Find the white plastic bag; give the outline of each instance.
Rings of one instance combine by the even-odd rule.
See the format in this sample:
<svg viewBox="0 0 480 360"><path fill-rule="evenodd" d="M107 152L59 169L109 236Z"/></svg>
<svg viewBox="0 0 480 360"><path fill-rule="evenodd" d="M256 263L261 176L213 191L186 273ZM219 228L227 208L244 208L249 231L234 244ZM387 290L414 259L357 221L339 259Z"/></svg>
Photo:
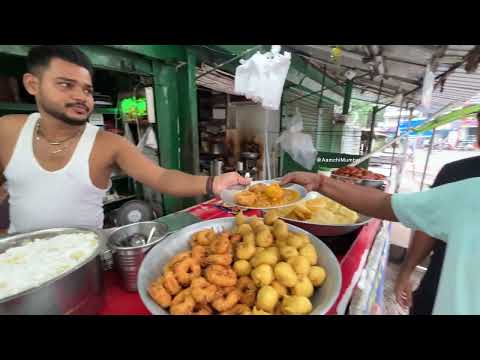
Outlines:
<svg viewBox="0 0 480 360"><path fill-rule="evenodd" d="M240 60L241 65L236 68L235 74L234 89L236 94L245 96L246 98L258 103L261 102L263 107L268 110L278 110L280 106L282 92L289 68L291 60L291 54L287 52L280 54L281 47L278 45L274 45L269 53L262 54L257 51L252 57L247 60Z"/></svg>
<svg viewBox="0 0 480 360"><path fill-rule="evenodd" d="M308 134L302 133L303 129L303 120L297 107L295 116L291 120L287 130L283 132L277 140L276 143L280 143L282 150L288 153L292 158L295 161L310 171L315 163L317 155L317 151L314 146L311 136Z"/></svg>
<svg viewBox="0 0 480 360"><path fill-rule="evenodd" d="M266 87L263 92L264 96L263 97L262 106L268 110L278 110L280 106L283 89L290 65L291 54L285 51L283 55L279 53L280 49L272 47L272 58L268 58L265 71L265 79L264 83Z"/></svg>

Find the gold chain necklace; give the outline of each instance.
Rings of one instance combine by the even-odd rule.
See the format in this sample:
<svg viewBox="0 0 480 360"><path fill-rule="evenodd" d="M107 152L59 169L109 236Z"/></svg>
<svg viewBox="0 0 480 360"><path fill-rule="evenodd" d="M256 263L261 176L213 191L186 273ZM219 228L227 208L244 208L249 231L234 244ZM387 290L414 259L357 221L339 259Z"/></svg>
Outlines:
<svg viewBox="0 0 480 360"><path fill-rule="evenodd" d="M82 129L72 136L60 141L50 141L46 138L44 134L42 134L43 138L46 140L49 145L53 146L57 146L61 145L66 142L75 138L82 133L84 129ZM37 122L35 129L35 136L37 143L40 139L40 118ZM57 149L52 151L49 151L49 154L54 155L64 151L68 148L68 144L64 145L61 149Z"/></svg>

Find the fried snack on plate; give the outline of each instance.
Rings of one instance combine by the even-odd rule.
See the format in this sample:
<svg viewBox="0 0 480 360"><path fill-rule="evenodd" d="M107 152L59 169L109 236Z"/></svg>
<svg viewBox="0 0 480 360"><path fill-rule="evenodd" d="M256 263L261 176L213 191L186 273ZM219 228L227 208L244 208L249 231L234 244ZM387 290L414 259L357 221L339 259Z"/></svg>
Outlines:
<svg viewBox="0 0 480 360"><path fill-rule="evenodd" d="M234 198L235 202L240 205L245 206L253 206L257 201L257 196L254 192L248 191L243 191L238 193L237 193Z"/></svg>
<svg viewBox="0 0 480 360"><path fill-rule="evenodd" d="M303 220L307 220L311 218L312 216L312 211L304 205L303 204L299 204L295 206L293 210L294 214L300 219Z"/></svg>

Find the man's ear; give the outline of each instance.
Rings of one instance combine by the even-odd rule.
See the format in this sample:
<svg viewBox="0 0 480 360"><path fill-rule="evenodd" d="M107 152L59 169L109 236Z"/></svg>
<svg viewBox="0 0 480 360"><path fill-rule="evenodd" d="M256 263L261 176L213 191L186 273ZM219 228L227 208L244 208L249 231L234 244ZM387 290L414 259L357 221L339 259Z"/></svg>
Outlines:
<svg viewBox="0 0 480 360"><path fill-rule="evenodd" d="M34 96L38 93L39 85L39 78L34 75L30 73L27 73L23 75L23 83L25 87L25 88L29 94Z"/></svg>

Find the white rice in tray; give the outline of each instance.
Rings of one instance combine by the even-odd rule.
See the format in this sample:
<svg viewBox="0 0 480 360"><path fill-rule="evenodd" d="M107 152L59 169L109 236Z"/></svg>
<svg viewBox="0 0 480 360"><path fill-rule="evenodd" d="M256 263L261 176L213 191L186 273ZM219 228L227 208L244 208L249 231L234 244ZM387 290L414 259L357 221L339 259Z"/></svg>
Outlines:
<svg viewBox="0 0 480 360"><path fill-rule="evenodd" d="M67 272L85 260L94 252L98 245L98 237L93 233L76 233L60 235L47 239L36 239L24 245L10 248L0 255L0 300L32 288L37 287L62 274Z"/></svg>

